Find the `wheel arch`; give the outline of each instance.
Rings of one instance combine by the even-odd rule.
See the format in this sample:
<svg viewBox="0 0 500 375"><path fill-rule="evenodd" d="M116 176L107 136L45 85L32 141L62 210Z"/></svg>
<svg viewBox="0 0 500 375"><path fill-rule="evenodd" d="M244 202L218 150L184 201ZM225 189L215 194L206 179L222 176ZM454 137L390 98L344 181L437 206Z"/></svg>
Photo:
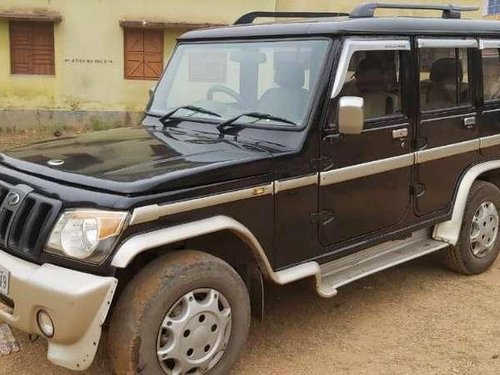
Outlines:
<svg viewBox="0 0 500 375"><path fill-rule="evenodd" d="M491 182L500 188L500 160L493 160L475 165L468 170L461 179L454 202L452 216L450 220L437 224L433 230L433 239L444 241L452 245L456 245L458 241L464 213L469 193L473 184L477 180L482 180Z"/></svg>
<svg viewBox="0 0 500 375"><path fill-rule="evenodd" d="M264 314L264 278L277 282L276 275L263 248L251 231L238 221L226 216L215 216L208 218L160 229L149 232L137 234L126 240L119 246L112 260L111 265L119 269L118 274L125 275L123 279L125 283L134 276L135 272L156 257L169 251L180 251L189 249L202 251L220 258L235 268L247 285L252 304L252 313L257 318L262 319Z"/></svg>

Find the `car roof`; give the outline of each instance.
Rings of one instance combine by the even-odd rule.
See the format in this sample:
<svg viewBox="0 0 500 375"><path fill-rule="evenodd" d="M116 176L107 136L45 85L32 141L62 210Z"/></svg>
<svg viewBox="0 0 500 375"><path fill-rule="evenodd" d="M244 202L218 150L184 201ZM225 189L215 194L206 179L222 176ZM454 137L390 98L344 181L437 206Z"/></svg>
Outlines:
<svg viewBox="0 0 500 375"><path fill-rule="evenodd" d="M274 37L306 37L335 34L342 35L424 35L471 36L500 36L500 21L458 19L428 18L404 17L383 17L363 18L333 17L325 18L311 19L259 24L247 24L192 31L183 34L178 40L187 41L221 39L240 39Z"/></svg>

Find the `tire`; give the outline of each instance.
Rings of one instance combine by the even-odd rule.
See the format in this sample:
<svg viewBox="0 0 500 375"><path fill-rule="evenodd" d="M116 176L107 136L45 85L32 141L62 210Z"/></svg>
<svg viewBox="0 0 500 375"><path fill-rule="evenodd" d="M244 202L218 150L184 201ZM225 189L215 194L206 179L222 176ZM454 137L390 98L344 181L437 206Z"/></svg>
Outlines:
<svg viewBox="0 0 500 375"><path fill-rule="evenodd" d="M180 375L196 369L211 375L227 374L238 358L245 344L247 338L251 319L249 294L243 280L230 265L220 259L205 253L196 251L179 251L162 256L149 264L132 279L120 297L113 313L110 325L108 346L113 369L117 375L133 374L156 375L168 374L181 369ZM173 347L179 349L177 353L166 348ZM195 360L201 361L195 366L189 368ZM159 354L166 356L160 364ZM167 357L181 358L178 362ZM207 363L207 356L211 357L212 363Z"/></svg>
<svg viewBox="0 0 500 375"><path fill-rule="evenodd" d="M500 210L500 190L493 184L483 181L476 181L471 188L464 213L461 229L458 242L455 246L451 246L441 252L443 261L446 266L452 270L459 273L469 275L479 274L485 271L495 262L500 250L500 240L498 234L499 227L498 210ZM491 245L485 246L486 242Z"/></svg>

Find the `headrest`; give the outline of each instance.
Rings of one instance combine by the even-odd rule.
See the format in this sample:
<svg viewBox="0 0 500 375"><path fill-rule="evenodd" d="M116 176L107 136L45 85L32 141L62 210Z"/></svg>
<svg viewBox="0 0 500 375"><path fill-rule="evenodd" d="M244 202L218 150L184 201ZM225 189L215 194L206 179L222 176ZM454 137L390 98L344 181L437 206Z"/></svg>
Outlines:
<svg viewBox="0 0 500 375"><path fill-rule="evenodd" d="M485 77L493 78L497 79L500 75L500 62L497 57L493 59L483 59L483 73Z"/></svg>
<svg viewBox="0 0 500 375"><path fill-rule="evenodd" d="M388 90L389 82L385 71L382 65L378 60L374 59L364 59L357 65L355 75L357 88L362 92L379 92Z"/></svg>
<svg viewBox="0 0 500 375"><path fill-rule="evenodd" d="M274 79L277 85L281 87L298 89L303 87L305 82L305 68L300 64L296 62L281 62L276 66L274 74Z"/></svg>
<svg viewBox="0 0 500 375"><path fill-rule="evenodd" d="M431 68L430 75L430 80L433 82L441 82L447 80L456 80L457 76L457 66L456 59L451 57L442 58L434 62ZM463 69L461 63L458 65L459 81L462 82L463 78Z"/></svg>

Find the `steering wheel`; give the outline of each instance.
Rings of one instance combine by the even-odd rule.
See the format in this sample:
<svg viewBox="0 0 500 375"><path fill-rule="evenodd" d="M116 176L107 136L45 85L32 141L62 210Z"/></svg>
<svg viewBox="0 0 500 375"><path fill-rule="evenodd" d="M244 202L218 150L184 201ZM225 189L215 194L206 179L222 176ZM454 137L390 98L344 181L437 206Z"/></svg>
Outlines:
<svg viewBox="0 0 500 375"><path fill-rule="evenodd" d="M207 92L207 99L209 100L213 100L214 94L218 92L223 93L235 99L238 104L242 102L242 99L239 93L238 93L234 90L228 87L221 85L213 85Z"/></svg>

